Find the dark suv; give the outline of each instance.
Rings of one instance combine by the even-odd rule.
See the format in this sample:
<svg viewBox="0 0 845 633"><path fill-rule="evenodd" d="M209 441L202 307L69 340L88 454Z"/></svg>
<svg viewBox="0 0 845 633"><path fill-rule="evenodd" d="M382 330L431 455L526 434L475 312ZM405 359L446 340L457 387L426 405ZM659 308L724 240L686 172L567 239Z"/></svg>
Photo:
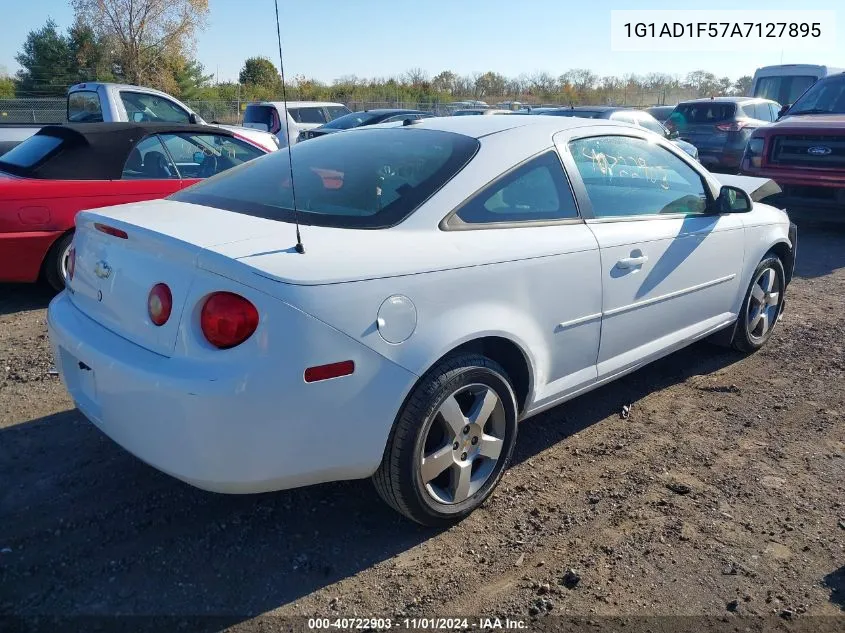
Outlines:
<svg viewBox="0 0 845 633"><path fill-rule="evenodd" d="M677 131L681 139L691 143L698 148L700 162L710 169L733 171L738 170L748 140L754 130L770 124L777 119L780 108L780 104L769 100L747 97L716 97L712 98L692 100L679 103L665 124L669 130Z"/></svg>

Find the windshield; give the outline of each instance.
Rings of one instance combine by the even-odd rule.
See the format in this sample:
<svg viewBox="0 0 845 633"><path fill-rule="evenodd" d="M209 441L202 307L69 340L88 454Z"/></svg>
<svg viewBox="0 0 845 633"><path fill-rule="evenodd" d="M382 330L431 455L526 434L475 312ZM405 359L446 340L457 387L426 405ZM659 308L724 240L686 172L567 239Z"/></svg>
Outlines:
<svg viewBox="0 0 845 633"><path fill-rule="evenodd" d="M766 76L758 78L754 91L753 96L775 101L782 104L788 104L793 103L811 86L817 81L817 77L808 75L795 75L793 76Z"/></svg>
<svg viewBox="0 0 845 633"><path fill-rule="evenodd" d="M327 122L325 113L322 107L290 107L287 111L296 123L315 124L323 124Z"/></svg>
<svg viewBox="0 0 845 633"><path fill-rule="evenodd" d="M802 96L793 104L788 113L790 115L806 113L839 114L845 114L845 73L817 82Z"/></svg>
<svg viewBox="0 0 845 633"><path fill-rule="evenodd" d="M288 222L294 221L293 198L295 194L298 221L302 223L323 226L357 228L384 228L402 221L463 168L474 156L480 144L477 139L449 132L402 128L370 128L342 134L332 134L294 145L290 150L293 165L294 187L292 192L288 152L275 152L225 172L172 195L170 199L218 208L247 215Z"/></svg>
<svg viewBox="0 0 845 633"><path fill-rule="evenodd" d="M12 171L18 171L13 168L29 168L43 160L63 143L63 139L58 137L45 134L37 134L27 139L4 154L0 158L0 168L7 167L12 167Z"/></svg>
<svg viewBox="0 0 845 633"><path fill-rule="evenodd" d="M367 124L380 116L379 114L376 114L364 112L357 112L342 116L329 122L321 127L333 129L349 129Z"/></svg>
<svg viewBox="0 0 845 633"><path fill-rule="evenodd" d="M332 120L348 114L351 112L350 109L345 106L327 106L326 109L329 119Z"/></svg>

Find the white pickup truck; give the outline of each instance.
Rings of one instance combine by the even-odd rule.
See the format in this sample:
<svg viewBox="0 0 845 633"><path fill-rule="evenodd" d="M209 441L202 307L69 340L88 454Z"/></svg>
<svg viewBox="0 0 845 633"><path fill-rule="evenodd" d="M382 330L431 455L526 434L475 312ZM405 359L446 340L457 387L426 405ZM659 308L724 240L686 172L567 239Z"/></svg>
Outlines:
<svg viewBox="0 0 845 633"><path fill-rule="evenodd" d="M183 103L166 93L154 89L132 85L96 82L85 82L68 89L66 117L68 122L80 123L87 122L140 122L144 121L207 124L200 116ZM37 132L43 125L0 124L0 154ZM213 124L236 133L241 138L270 151L280 149L277 137L272 133L247 127Z"/></svg>

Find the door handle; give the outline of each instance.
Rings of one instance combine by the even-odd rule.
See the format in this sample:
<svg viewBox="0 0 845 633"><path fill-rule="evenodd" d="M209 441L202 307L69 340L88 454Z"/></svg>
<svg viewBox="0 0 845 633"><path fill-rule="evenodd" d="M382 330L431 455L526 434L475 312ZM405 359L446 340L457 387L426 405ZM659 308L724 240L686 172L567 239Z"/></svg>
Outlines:
<svg viewBox="0 0 845 633"><path fill-rule="evenodd" d="M644 255L640 255L642 256L624 258L619 260L616 264L618 268L624 269L628 269L643 265L645 263L648 261L648 256Z"/></svg>

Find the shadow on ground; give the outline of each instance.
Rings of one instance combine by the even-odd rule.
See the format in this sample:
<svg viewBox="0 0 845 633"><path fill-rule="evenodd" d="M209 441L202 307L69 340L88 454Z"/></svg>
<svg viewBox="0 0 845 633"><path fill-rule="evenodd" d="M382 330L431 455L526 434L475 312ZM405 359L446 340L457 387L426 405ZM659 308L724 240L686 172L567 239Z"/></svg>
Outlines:
<svg viewBox="0 0 845 633"><path fill-rule="evenodd" d="M12 549L0 558L0 584L5 588L0 615L143 614L217 615L212 628L232 624L281 606L407 550L436 535L437 531L410 524L381 503L368 481L343 482L263 495L231 496L202 492L155 471L112 443L76 411L67 411L0 430L0 546ZM713 372L742 357L704 343L692 346L616 382L534 418L521 427L515 462L519 463L631 404L649 393L701 373ZM495 512L496 495L481 512Z"/></svg>
<svg viewBox="0 0 845 633"><path fill-rule="evenodd" d="M824 584L831 590L830 601L845 611L845 565L824 577Z"/></svg>

